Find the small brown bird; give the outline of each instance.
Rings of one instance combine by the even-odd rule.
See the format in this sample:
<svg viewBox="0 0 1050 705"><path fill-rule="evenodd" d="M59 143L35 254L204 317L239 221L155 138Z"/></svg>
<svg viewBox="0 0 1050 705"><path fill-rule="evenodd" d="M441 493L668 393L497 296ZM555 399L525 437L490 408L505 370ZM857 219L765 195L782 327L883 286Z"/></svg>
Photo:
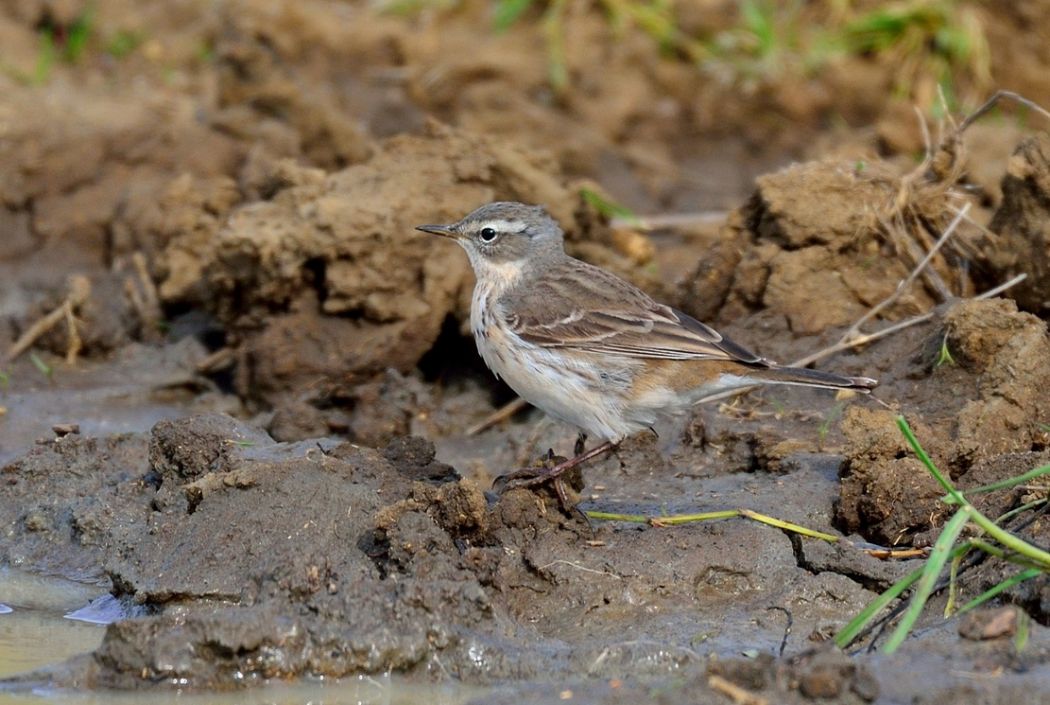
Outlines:
<svg viewBox="0 0 1050 705"><path fill-rule="evenodd" d="M563 246L563 231L542 207L512 202L495 202L482 206L452 225L421 225L417 229L453 239L465 249L476 275L471 311L471 326L478 350L490 369L526 401L581 430L575 457L550 467L522 469L503 477L503 489L535 485L552 479L564 505L566 497L559 477L566 471L618 445L626 436L651 427L660 415L679 413L699 402L735 389L773 383L868 392L878 384L875 379L842 376L804 368L782 367L745 349L689 315L657 302L636 287L609 272L566 255ZM584 453L586 435L602 438L606 441Z"/></svg>

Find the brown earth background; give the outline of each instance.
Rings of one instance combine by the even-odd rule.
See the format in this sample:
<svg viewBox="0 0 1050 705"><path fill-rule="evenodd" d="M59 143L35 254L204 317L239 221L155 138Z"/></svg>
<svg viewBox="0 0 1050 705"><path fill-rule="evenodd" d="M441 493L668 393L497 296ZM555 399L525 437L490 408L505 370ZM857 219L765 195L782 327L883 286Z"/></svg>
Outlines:
<svg viewBox="0 0 1050 705"><path fill-rule="evenodd" d="M903 412L937 463L964 489L997 481L1049 463L1050 144L1045 117L1010 100L969 124L960 121L999 89L1050 107L1050 2L893 2L445 2L6 0L0 10L0 350L0 566L92 584L122 607L94 652L0 684L0 693L40 687L235 689L276 679L401 672L411 681L485 686L477 702L729 702L743 692L766 702L1040 702L1050 690L1050 588L1045 575L1004 592L995 610L944 620L944 595L933 600L916 634L898 654L837 652L827 639L918 561L887 561L740 520L669 527L579 521L542 493L485 494L494 477L553 449L568 455L575 433L527 410L476 433L470 430L514 397L480 363L466 329L473 275L461 250L412 229L420 223L453 221L488 200L539 202L564 226L569 253L610 269L767 356L787 363L836 344L864 314L864 334L927 313L925 320L876 341L821 357L816 368L880 378L879 402L802 390L755 393L709 406L584 468L583 509L653 516L742 507L882 546L929 548L951 511L894 424ZM977 508L994 517L1046 494L1046 487L1024 486L978 499ZM1005 568L986 562L959 580L960 604L1003 580ZM1047 547L1050 523L1039 514L1022 531L1026 540ZM953 233L908 286L893 294L948 228ZM1031 630L1025 644L994 628L1004 615ZM974 298L1021 273L1028 277L1001 297Z"/></svg>

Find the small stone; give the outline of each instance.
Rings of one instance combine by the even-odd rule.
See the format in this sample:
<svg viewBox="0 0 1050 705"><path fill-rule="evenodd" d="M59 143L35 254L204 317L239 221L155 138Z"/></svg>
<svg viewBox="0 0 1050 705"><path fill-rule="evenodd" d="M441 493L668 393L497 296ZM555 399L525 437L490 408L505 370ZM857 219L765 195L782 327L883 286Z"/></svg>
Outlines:
<svg viewBox="0 0 1050 705"><path fill-rule="evenodd" d="M73 423L60 423L52 426L53 432L60 438L69 435L76 435L80 434L80 428L79 424Z"/></svg>
<svg viewBox="0 0 1050 705"><path fill-rule="evenodd" d="M1011 606L1001 608L976 611L965 616L958 628L959 634L962 638L976 641L996 639L1015 635L1017 625L1017 609Z"/></svg>
<svg viewBox="0 0 1050 705"><path fill-rule="evenodd" d="M32 510L24 517L24 526L27 531L34 532L42 532L50 529L50 523L45 513L38 510Z"/></svg>
<svg viewBox="0 0 1050 705"><path fill-rule="evenodd" d="M828 699L838 697L843 689L842 675L839 668L817 666L802 676L799 683L800 692L807 697Z"/></svg>

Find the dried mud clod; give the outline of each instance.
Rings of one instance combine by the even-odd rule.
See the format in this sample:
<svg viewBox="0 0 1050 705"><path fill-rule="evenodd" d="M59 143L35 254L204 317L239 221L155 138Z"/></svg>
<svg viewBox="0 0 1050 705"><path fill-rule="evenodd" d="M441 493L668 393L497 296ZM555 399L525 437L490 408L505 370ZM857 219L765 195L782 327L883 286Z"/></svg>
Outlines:
<svg viewBox="0 0 1050 705"><path fill-rule="evenodd" d="M900 387L902 410L935 463L957 480L961 489L1006 479L1037 466L1045 445L1043 392L1050 383L1050 346L1044 321L1020 311L1012 301L996 299L960 302L944 312L941 325L928 337L919 360L900 359L898 366L920 365L928 371L906 390ZM847 532L858 532L883 545L908 542L908 536L940 525L947 509L938 499L944 493L909 450L894 421L897 412L853 406L847 410L841 426L846 437L844 474L840 499L836 508L836 520ZM1016 497L1009 493L974 498L981 511L1005 511ZM951 361L941 358L946 347Z"/></svg>
<svg viewBox="0 0 1050 705"><path fill-rule="evenodd" d="M266 434L253 429L225 414L210 414L171 421L162 421L155 425L150 435L149 454L150 467L163 479L178 485L198 478L206 474L229 472L238 458L240 449L258 445L269 445L274 443Z"/></svg>
<svg viewBox="0 0 1050 705"><path fill-rule="evenodd" d="M43 445L37 446L20 458L0 467L0 520L8 529L0 550L0 562L47 575L58 574L89 583L105 581L101 565L112 533L119 524L148 514L154 487L140 481L147 454L147 444L140 435L119 435L100 440L72 434Z"/></svg>
<svg viewBox="0 0 1050 705"><path fill-rule="evenodd" d="M739 248L738 260L721 254L716 261L726 261L726 267L712 270L710 261L701 262L695 276L714 282L714 292L725 291L721 316L729 320L759 309L786 317L789 329L796 335L811 335L850 324L892 293L897 283L905 278L939 234L936 229L947 225L946 195L956 175L902 173L898 168L884 162L858 163L833 160L800 164L756 179L757 190L737 219L731 218L722 239ZM886 314L894 318L928 310L947 291L927 290L921 286L903 294ZM940 280L954 281L958 274L940 256L933 261ZM731 272L733 279L726 290L726 274Z"/></svg>
<svg viewBox="0 0 1050 705"><path fill-rule="evenodd" d="M224 441L249 432L231 420L205 416L155 428L152 457L166 457L177 473L165 476L173 482L183 478L180 468L200 468L202 473L181 489L206 487L188 513L179 506L154 503L150 517L125 521L108 533L106 566L118 594L149 606L156 616L125 621L111 628L91 664L90 677L99 685L130 687L150 679L187 678L196 686L230 686L239 672L255 677L295 676L307 673L332 675L411 669L429 655L455 644L459 630L488 623L492 607L471 566L464 562L458 542L474 541L486 533L487 507L477 487L464 482L411 482L409 475L436 475L433 447L419 439L402 441L383 454L346 443L323 450L316 443L229 445ZM222 541L215 542L214 527L223 526ZM190 444L196 451L187 457L179 450ZM175 552L181 559L165 567ZM397 580L386 579L396 569Z"/></svg>
<svg viewBox="0 0 1050 705"><path fill-rule="evenodd" d="M633 267L617 255L610 235L584 206L580 196L563 182L549 156L432 123L424 136L397 136L378 145L368 161L325 176L294 177L304 169L281 163L274 166L292 172L284 181L292 184L268 198L235 208L225 226L204 244L197 233L174 238L160 259L161 270L169 273L159 288L165 302L198 305L211 310L243 344L247 357L241 392L266 397L285 390L321 383L319 394L347 393L349 388L388 367L407 373L434 344L448 315L464 317L470 277L466 260L454 246L413 230L418 223L456 219L480 203L505 198L545 204L566 229L571 248L585 248L592 258L601 256L629 271ZM195 262L184 262L190 251Z"/></svg>
<svg viewBox="0 0 1050 705"><path fill-rule="evenodd" d="M1022 308L1044 316L1050 307L1050 135L1040 133L1024 139L1017 147L1007 166L1007 172L1002 182L1003 202L988 225L989 235L982 243L983 267L985 276L990 280L1001 281L1020 273L1027 274L1027 278L1011 294Z"/></svg>

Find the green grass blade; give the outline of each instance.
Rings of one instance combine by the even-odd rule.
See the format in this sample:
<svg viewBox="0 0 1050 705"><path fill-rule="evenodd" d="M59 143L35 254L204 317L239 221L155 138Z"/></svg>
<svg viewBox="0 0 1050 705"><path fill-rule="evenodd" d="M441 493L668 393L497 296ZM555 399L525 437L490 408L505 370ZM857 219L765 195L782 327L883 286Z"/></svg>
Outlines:
<svg viewBox="0 0 1050 705"><path fill-rule="evenodd" d="M965 500L962 496L954 487L945 475L939 470L919 443L903 414L897 417L897 424L899 428L918 458L952 498L955 498L957 504L965 504Z"/></svg>
<svg viewBox="0 0 1050 705"><path fill-rule="evenodd" d="M957 580L959 567L967 551L960 552L956 551L951 559L949 573L948 597L945 608L944 613L945 618L950 617L954 611L958 590Z"/></svg>
<svg viewBox="0 0 1050 705"><path fill-rule="evenodd" d="M742 509L740 515L758 522L805 536L833 543L840 541L840 537L812 529L790 522L773 517L750 510Z"/></svg>
<svg viewBox="0 0 1050 705"><path fill-rule="evenodd" d="M1019 610L1017 617L1017 629L1014 641L1015 651L1019 654L1024 650L1028 642L1030 631L1031 619L1025 611Z"/></svg>
<svg viewBox="0 0 1050 705"><path fill-rule="evenodd" d="M1016 477L1009 478L993 483L965 490L965 494L969 495L986 493L1008 488L1028 482L1033 479L1050 474L1050 465L1045 465L1034 469ZM956 504L954 497L947 495L940 500L948 504Z"/></svg>
<svg viewBox="0 0 1050 705"><path fill-rule="evenodd" d="M619 521L638 523L656 523L665 526L731 518L741 517L743 511L736 509L699 513L653 516L637 514L624 514L595 511L584 512L588 518L596 520Z"/></svg>
<svg viewBox="0 0 1050 705"><path fill-rule="evenodd" d="M36 85L41 85L45 83L49 80L57 54L53 30L46 28L40 31L39 40L39 46L32 78L32 83Z"/></svg>
<svg viewBox="0 0 1050 705"><path fill-rule="evenodd" d="M1005 513L997 518L995 522L996 524L1001 525L1013 517L1024 512L1037 507L1046 503L1049 500L1046 498L1041 498L1019 506Z"/></svg>
<svg viewBox="0 0 1050 705"><path fill-rule="evenodd" d="M948 521L934 545L924 567L908 608L884 647L885 654L893 653L903 642L913 627L931 594L946 563L953 553L952 547L966 524L972 517L973 510L967 506L962 508Z"/></svg>
<svg viewBox="0 0 1050 705"><path fill-rule="evenodd" d="M935 465L918 442L904 416L897 416L897 425L919 459L960 507L960 511L966 508L974 522L992 538L1008 549L1015 552L1050 571L1050 553L1024 541L1001 528L996 523L973 508L962 494L958 492L947 478Z"/></svg>
<svg viewBox="0 0 1050 705"><path fill-rule="evenodd" d="M497 32L501 32L505 31L519 19L533 4L533 0L500 0L495 4L494 17L494 25Z"/></svg>
<svg viewBox="0 0 1050 705"><path fill-rule="evenodd" d="M618 203L595 189L587 187L582 187L579 192L582 198L590 205L601 214L607 218L622 218L631 222L636 225L640 225L641 221L635 213L630 209Z"/></svg>
<svg viewBox="0 0 1050 705"><path fill-rule="evenodd" d="M29 355L30 360L36 369L43 375L49 379L51 379L53 375L53 370L39 355L34 352L30 352Z"/></svg>
<svg viewBox="0 0 1050 705"><path fill-rule="evenodd" d="M772 8L767 3L756 0L746 0L740 4L741 19L746 30L753 35L757 43L757 56L764 57L770 55L776 46L776 31Z"/></svg>
<svg viewBox="0 0 1050 705"><path fill-rule="evenodd" d="M1010 550L1038 565L1045 571L1050 571L1050 554L1002 529L989 519L971 507L973 521L991 537Z"/></svg>
<svg viewBox="0 0 1050 705"><path fill-rule="evenodd" d="M994 586L961 607L959 611L960 615L975 608L1006 590L1020 583L1044 574L1044 571L1037 568L1030 568L1016 574Z"/></svg>
<svg viewBox="0 0 1050 705"><path fill-rule="evenodd" d="M66 61L74 64L80 61L84 54L94 29L93 14L90 6L85 12L74 20L68 28L63 52L63 56Z"/></svg>
<svg viewBox="0 0 1050 705"><path fill-rule="evenodd" d="M567 0L552 0L545 13L542 25L547 44L548 63L548 80L554 92L560 95L568 88L569 78L565 48L564 23L567 4Z"/></svg>
<svg viewBox="0 0 1050 705"><path fill-rule="evenodd" d="M920 567L889 587L874 600L841 630L835 635L834 640L838 648L846 648L861 632L876 615L891 602L899 597L922 576L924 568Z"/></svg>

